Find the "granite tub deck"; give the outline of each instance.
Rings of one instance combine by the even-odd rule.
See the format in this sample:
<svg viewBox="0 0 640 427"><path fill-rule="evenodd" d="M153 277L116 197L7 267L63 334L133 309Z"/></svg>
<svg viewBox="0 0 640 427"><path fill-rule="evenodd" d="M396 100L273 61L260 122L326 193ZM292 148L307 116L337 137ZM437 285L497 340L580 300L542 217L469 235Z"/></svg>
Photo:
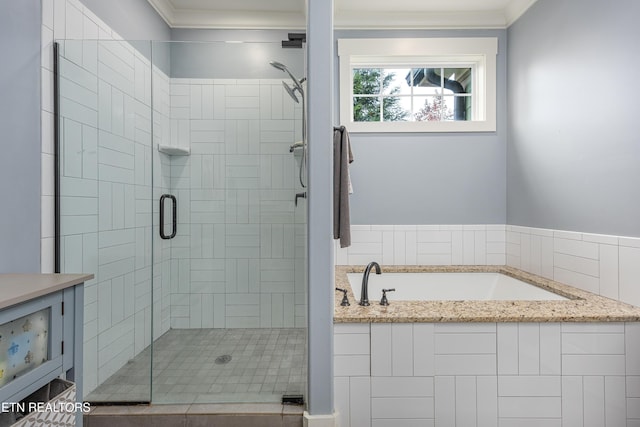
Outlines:
<svg viewBox="0 0 640 427"><path fill-rule="evenodd" d="M382 274L388 272L487 272L504 274L561 295L570 299L561 301L401 301L393 299L393 293L388 294L390 306L379 306L379 295L369 295L371 306L361 307L355 299L346 273L362 273L366 266L336 266L335 286L347 290L351 306L341 307L342 292L335 291L334 323L424 323L447 322L640 322L640 308L604 297L507 266L382 266Z"/></svg>

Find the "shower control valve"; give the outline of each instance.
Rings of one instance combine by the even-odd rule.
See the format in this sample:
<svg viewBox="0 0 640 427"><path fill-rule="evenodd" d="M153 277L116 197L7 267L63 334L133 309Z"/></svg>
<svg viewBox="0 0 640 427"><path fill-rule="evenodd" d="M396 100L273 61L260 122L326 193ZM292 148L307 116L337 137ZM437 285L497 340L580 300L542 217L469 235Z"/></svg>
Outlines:
<svg viewBox="0 0 640 427"><path fill-rule="evenodd" d="M307 194L306 192L302 192L300 193L296 193L295 197L295 201L294 203L296 207L298 204L298 199L301 198L307 199Z"/></svg>

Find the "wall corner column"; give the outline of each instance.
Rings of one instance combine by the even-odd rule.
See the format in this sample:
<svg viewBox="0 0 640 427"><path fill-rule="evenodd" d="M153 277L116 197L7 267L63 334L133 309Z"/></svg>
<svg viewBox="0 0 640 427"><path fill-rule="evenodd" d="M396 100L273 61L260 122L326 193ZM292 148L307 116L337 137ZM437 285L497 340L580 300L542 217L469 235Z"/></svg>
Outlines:
<svg viewBox="0 0 640 427"><path fill-rule="evenodd" d="M307 78L308 121L307 131L309 147L308 228L308 364L308 401L306 418L308 425L313 425L314 419L326 426L327 418L333 418L333 291L334 273L332 227L332 197L333 101L333 62L334 54L333 31L333 0L307 0Z"/></svg>

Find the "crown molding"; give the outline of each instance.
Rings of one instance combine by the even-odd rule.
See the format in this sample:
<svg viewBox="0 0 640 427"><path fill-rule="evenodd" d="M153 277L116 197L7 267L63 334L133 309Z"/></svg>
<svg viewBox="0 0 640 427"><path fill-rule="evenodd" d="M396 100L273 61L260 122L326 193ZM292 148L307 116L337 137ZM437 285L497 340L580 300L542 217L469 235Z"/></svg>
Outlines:
<svg viewBox="0 0 640 427"><path fill-rule="evenodd" d="M256 10L252 11L243 10L221 11L186 9L176 9L169 0L147 0L171 28L192 28L241 29L303 29L307 26L304 12L276 12Z"/></svg>
<svg viewBox="0 0 640 427"><path fill-rule="evenodd" d="M173 27L172 24L175 18L176 11L175 9L169 0L148 0L148 2L156 11L169 27Z"/></svg>
<svg viewBox="0 0 640 427"><path fill-rule="evenodd" d="M304 29L306 26L306 21L303 13L295 12L243 11L217 11L195 10L177 10L170 26L182 28L206 28L229 29Z"/></svg>
<svg viewBox="0 0 640 427"><path fill-rule="evenodd" d="M503 10L483 11L433 12L380 12L361 10L335 9L334 25L335 29L503 29L509 27L534 4L537 0L511 0ZM263 29L304 29L306 25L305 12L283 12L235 10L220 11L185 9L176 9L170 0L147 0L171 28Z"/></svg>

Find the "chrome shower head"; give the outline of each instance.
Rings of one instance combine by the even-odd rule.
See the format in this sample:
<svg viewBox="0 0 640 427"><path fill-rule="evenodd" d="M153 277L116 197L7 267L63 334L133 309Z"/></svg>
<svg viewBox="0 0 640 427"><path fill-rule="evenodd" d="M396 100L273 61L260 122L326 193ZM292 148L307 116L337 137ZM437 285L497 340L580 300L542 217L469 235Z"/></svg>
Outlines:
<svg viewBox="0 0 640 427"><path fill-rule="evenodd" d="M293 100L297 103L299 103L299 99L298 98L295 94L295 91L296 89L290 87L287 83L283 81L282 84L286 91Z"/></svg>
<svg viewBox="0 0 640 427"><path fill-rule="evenodd" d="M275 68L287 73L293 82L296 88L302 92L303 92L303 89L300 82L288 69L285 65L279 62L275 61L270 61L269 64Z"/></svg>
<svg viewBox="0 0 640 427"><path fill-rule="evenodd" d="M270 61L269 64L275 68L276 68L282 71L288 71L286 66L283 64L279 62L275 61Z"/></svg>

